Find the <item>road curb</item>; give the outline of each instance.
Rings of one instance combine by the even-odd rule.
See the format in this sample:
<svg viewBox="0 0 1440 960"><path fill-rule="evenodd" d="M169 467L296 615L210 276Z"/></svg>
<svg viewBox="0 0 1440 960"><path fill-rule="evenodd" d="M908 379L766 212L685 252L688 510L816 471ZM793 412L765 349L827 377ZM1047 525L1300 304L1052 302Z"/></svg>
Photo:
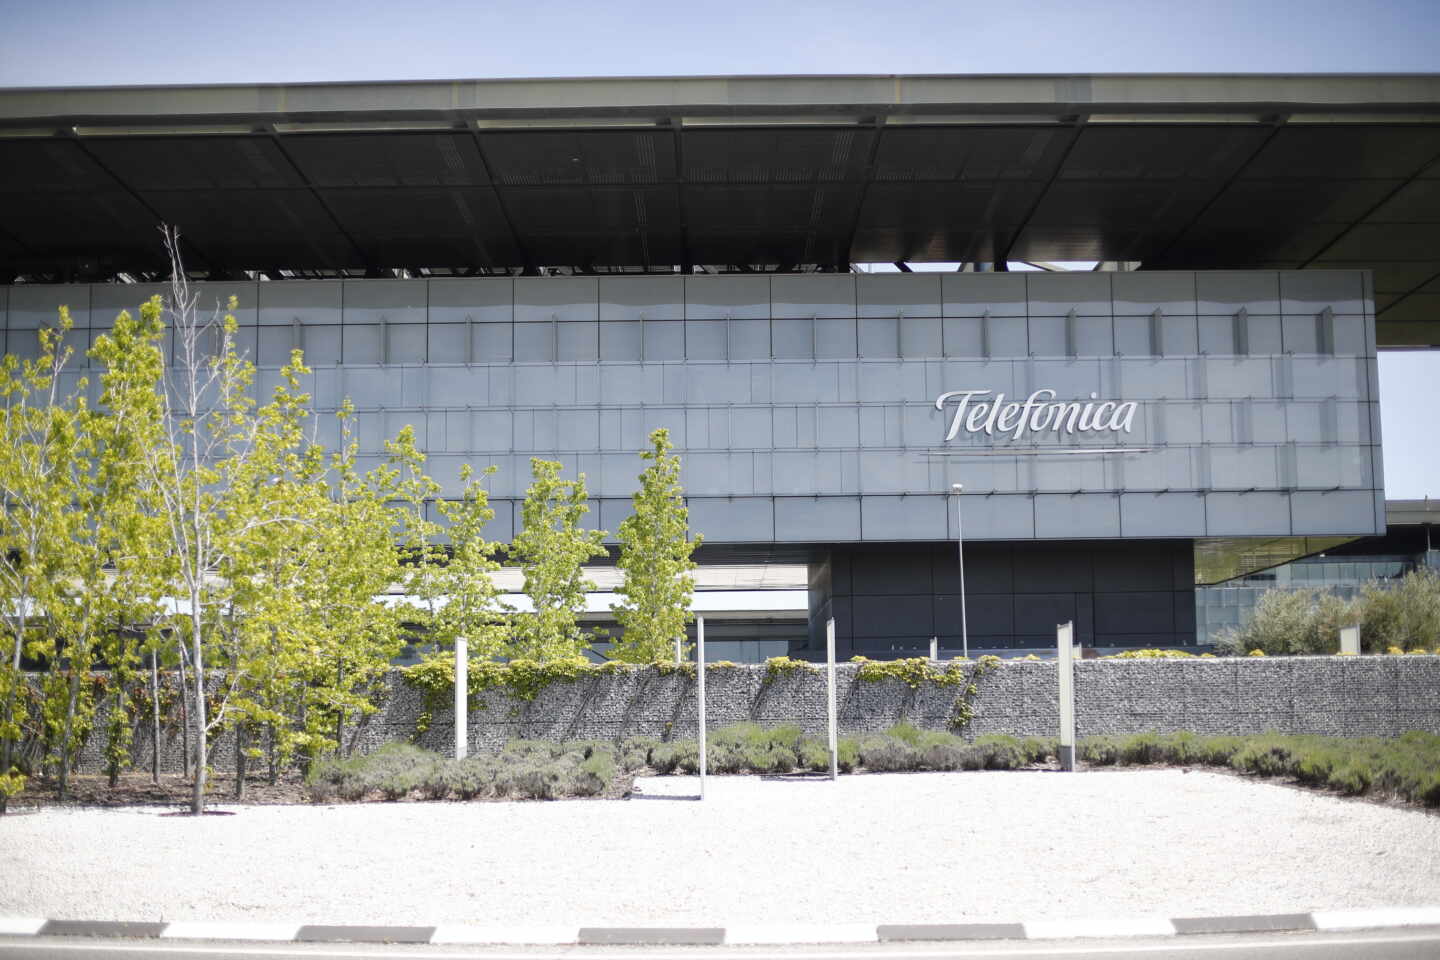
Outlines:
<svg viewBox="0 0 1440 960"><path fill-rule="evenodd" d="M231 921L106 921L0 917L0 936L290 942L533 945L753 945L1008 940L1037 940L1183 936L1228 933L1291 932L1330 932L1440 925L1440 906L1316 911L1309 913L1168 918L1141 916L1019 922L991 922L880 924L834 923L739 924L726 926L474 925L340 925Z"/></svg>

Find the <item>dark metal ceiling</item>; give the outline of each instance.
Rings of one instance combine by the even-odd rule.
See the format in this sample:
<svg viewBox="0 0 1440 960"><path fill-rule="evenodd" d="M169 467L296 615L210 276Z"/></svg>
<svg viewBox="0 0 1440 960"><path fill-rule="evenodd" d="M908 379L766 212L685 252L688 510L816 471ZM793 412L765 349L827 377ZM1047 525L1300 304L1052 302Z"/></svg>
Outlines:
<svg viewBox="0 0 1440 960"><path fill-rule="evenodd" d="M188 239L189 266L204 272L581 269L666 269L716 263L780 269L846 269L852 261L1139 260L1146 268L1373 268L1382 343L1440 344L1440 77L766 78L593 81L521 81L295 87L0 90L0 278L100 278L161 269L156 224L176 223Z"/></svg>

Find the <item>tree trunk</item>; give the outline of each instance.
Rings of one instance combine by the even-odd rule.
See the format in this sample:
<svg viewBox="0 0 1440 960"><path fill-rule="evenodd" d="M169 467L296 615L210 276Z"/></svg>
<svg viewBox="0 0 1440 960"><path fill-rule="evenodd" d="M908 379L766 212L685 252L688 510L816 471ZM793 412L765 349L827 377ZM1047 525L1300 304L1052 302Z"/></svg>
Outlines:
<svg viewBox="0 0 1440 960"><path fill-rule="evenodd" d="M108 773L108 785L112 790L117 786L120 769L120 764L113 740L107 751L110 755L107 761ZM126 697L123 679L116 681L116 695L114 708L122 722L128 722L124 715L126 710ZM110 731L115 732L115 723L112 719ZM116 676L112 670L112 677Z"/></svg>
<svg viewBox="0 0 1440 960"><path fill-rule="evenodd" d="M342 705L337 709L336 722L336 745L337 755L344 757L344 709ZM343 686L344 672L343 662L337 666L337 691Z"/></svg>
<svg viewBox="0 0 1440 960"><path fill-rule="evenodd" d="M152 782L158 786L160 775L160 737L161 733L160 720L158 666L158 651L152 651L151 656L152 728Z"/></svg>
<svg viewBox="0 0 1440 960"><path fill-rule="evenodd" d="M17 639L14 646L11 669L13 683L8 687L5 698L4 721L7 727L14 722L15 702L19 686L24 680L19 670L22 647L22 641ZM12 765L14 742L10 737L4 737L0 744L0 775L9 773ZM7 812L8 798L4 794L0 794L0 816Z"/></svg>
<svg viewBox="0 0 1440 960"><path fill-rule="evenodd" d="M194 673L194 695L195 699L194 720L195 748L194 759L195 774L193 782L191 801L191 814L201 816L204 812L205 791L207 775L206 766L206 712L204 694L205 681L202 654L200 599L198 590L192 590L191 602L192 618L192 650Z"/></svg>
<svg viewBox="0 0 1440 960"><path fill-rule="evenodd" d="M308 778L311 758L310 748L306 747L303 751L300 751L297 758L300 764L302 776ZM298 711L298 721L300 728L304 731L308 716L308 699L302 694Z"/></svg>
<svg viewBox="0 0 1440 960"><path fill-rule="evenodd" d="M274 787L278 782L278 770L276 748L276 732L275 727L272 723L267 726L267 755L269 784Z"/></svg>
<svg viewBox="0 0 1440 960"><path fill-rule="evenodd" d="M182 736L182 774L187 781L190 777L190 742L189 733L191 712L189 706L188 680L184 664L184 652L181 648L178 664L178 691L180 695L181 702L179 706L181 715L180 727Z"/></svg>
<svg viewBox="0 0 1440 960"><path fill-rule="evenodd" d="M246 774L246 727L244 723L237 723L235 727L235 780L234 799L238 802L245 800Z"/></svg>
<svg viewBox="0 0 1440 960"><path fill-rule="evenodd" d="M58 788L58 797L63 800L67 797L69 776L71 761L71 746L75 714L78 697L80 680L80 671L75 665L72 656L67 696L66 711L60 749Z"/></svg>

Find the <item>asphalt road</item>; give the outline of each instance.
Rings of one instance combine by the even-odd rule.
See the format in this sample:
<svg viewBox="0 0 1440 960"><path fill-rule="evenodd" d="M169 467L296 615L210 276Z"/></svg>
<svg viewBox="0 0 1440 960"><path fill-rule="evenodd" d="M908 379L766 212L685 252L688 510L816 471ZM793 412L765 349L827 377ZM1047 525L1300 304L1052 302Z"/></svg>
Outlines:
<svg viewBox="0 0 1440 960"><path fill-rule="evenodd" d="M1435 960L1440 957L1440 927L1364 931L1341 934L1301 933L1044 942L1016 941L967 944L913 943L810 947L779 947L535 948L266 943L246 944L64 938L0 938L0 960L124 960L146 957L179 960L374 960L378 958L411 958L426 960L715 960L907 960L967 960L1018 958L1080 960L1202 960L1349 960Z"/></svg>

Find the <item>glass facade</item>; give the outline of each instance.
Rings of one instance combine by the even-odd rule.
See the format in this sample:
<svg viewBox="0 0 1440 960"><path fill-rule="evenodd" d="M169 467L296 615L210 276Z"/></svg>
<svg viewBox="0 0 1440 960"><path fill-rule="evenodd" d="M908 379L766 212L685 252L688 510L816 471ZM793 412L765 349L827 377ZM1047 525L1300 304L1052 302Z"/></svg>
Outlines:
<svg viewBox="0 0 1440 960"><path fill-rule="evenodd" d="M1436 559L1423 556L1328 557L1321 555L1300 560L1239 578L1228 583L1196 588L1196 642L1203 645L1213 644L1222 631L1242 626L1249 621L1260 598L1269 590L1286 590L1319 589L1348 600L1357 596L1365 585L1372 583L1382 585L1399 580L1408 572L1428 563L1438 566Z"/></svg>
<svg viewBox="0 0 1440 960"><path fill-rule="evenodd" d="M1367 274L1356 271L1219 273L673 275L403 280L382 279L200 284L202 306L237 296L240 345L259 365L258 389L268 392L293 347L305 350L321 442L337 442L333 412L347 396L357 406L362 454L378 462L385 439L411 424L445 495L456 495L461 464L495 465L496 538L509 537L534 455L584 471L599 506L590 517L613 532L627 509L648 430L667 426L682 455L693 523L711 543L937 541L955 536L946 494L952 483L965 483L965 537L978 540L1367 534L1383 529L1373 317ZM955 390L985 390L1019 401L1037 391L1054 391L1055 400L1135 401L1138 408L1129 432L1038 433L1019 439L964 432L947 442L951 412L934 406L937 395ZM57 305L69 304L79 347L160 288L114 285L12 286L5 301L4 350L33 353L36 327L53 322Z"/></svg>

